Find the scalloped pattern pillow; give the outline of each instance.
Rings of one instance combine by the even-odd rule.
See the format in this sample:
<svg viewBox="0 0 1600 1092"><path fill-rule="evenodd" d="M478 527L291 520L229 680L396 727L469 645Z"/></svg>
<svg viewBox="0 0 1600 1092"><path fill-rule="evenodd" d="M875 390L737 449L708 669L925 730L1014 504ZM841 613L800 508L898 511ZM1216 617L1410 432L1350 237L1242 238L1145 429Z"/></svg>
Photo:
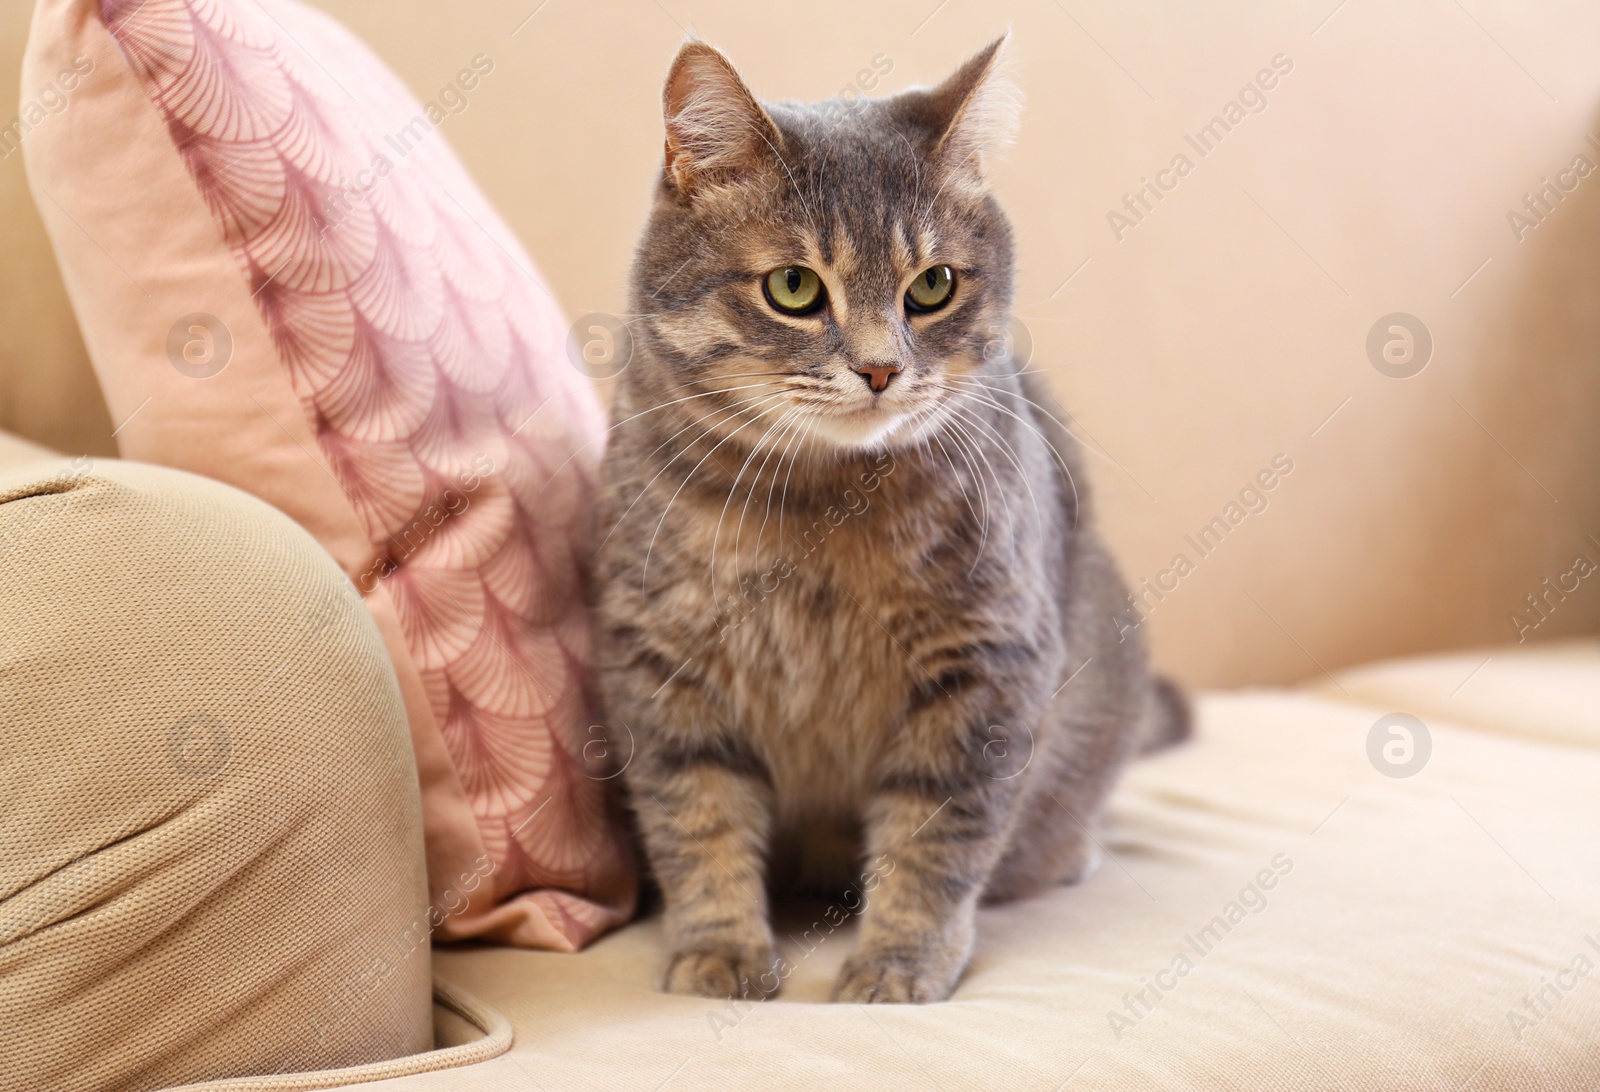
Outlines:
<svg viewBox="0 0 1600 1092"><path fill-rule="evenodd" d="M331 551L365 599L388 643L409 711L422 781L434 935L572 950L632 914L637 881L604 774L584 761L591 730L584 686L589 637L580 550L604 428L589 380L566 361L561 313L512 233L486 203L444 140L438 106L426 108L351 34L322 14L288 0L40 0L28 50L26 86L93 65L73 89L67 109L29 133L27 166L126 457L201 472L255 493L294 516ZM481 54L463 67L462 87L491 78L493 59Z"/></svg>

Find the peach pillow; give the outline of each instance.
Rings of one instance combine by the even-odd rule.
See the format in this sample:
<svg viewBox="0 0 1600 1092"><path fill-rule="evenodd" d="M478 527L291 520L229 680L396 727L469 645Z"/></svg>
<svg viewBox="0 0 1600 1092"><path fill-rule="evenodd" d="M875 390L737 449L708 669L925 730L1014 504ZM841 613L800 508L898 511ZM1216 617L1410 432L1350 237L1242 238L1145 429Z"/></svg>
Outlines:
<svg viewBox="0 0 1600 1092"><path fill-rule="evenodd" d="M588 379L566 360L562 314L511 232L487 204L437 130L449 110L418 101L356 38L325 16L290 0L40 0L27 52L26 86L92 65L63 110L29 132L26 166L126 457L201 472L261 496L298 520L332 553L361 592L388 644L409 713L421 776L433 907L427 928L442 940L482 935L512 944L573 950L632 914L635 871L609 793L614 764L587 762L609 748L591 729L584 685L590 638L580 555L604 424ZM493 59L481 54L462 65L448 109L493 77ZM240 691L270 694L272 680L239 679Z"/></svg>

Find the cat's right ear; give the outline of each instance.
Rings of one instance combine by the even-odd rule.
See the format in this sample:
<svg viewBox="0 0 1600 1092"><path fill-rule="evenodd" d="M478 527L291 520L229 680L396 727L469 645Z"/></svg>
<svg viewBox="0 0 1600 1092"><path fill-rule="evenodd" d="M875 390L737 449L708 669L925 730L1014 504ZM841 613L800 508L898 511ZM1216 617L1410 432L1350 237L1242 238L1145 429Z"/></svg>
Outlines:
<svg viewBox="0 0 1600 1092"><path fill-rule="evenodd" d="M692 40L683 44L668 73L663 94L665 129L665 179L680 192L691 197L703 189L743 181L778 161L783 140L771 119L748 90L731 63L720 51L703 42Z"/></svg>

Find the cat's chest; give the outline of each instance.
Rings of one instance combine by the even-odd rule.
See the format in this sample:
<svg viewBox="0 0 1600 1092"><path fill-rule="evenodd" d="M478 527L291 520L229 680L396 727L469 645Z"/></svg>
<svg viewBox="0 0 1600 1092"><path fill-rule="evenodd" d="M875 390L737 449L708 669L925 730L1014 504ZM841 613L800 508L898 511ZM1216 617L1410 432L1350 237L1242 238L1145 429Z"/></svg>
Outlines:
<svg viewBox="0 0 1600 1092"><path fill-rule="evenodd" d="M736 691L736 703L771 733L803 733L811 738L859 741L873 726L895 719L902 710L914 663L895 635L897 611L886 609L889 588L861 580L848 569L814 555L784 554L745 577L739 594L724 599L719 612L715 655L722 659Z"/></svg>
<svg viewBox="0 0 1600 1092"><path fill-rule="evenodd" d="M781 810L787 798L836 811L864 795L884 739L901 724L918 667L896 631L900 599L916 592L914 581L855 563L860 553L875 546L871 535L849 533L842 526L789 541L788 548L744 569L739 593L723 599L713 651L741 729L754 739L773 771ZM828 808L822 797L837 797L840 808Z"/></svg>
<svg viewBox="0 0 1600 1092"><path fill-rule="evenodd" d="M737 726L764 755L774 779L780 813L795 819L809 812L850 814L869 796L884 743L904 726L913 691L928 677L918 657L948 642L950 622L973 619L975 588L936 569L966 570L962 558L942 555L938 548L951 521L939 514L945 500L933 489L912 489L886 469L870 490L860 486L823 503L777 504L770 517L758 502L746 516L739 499L710 496L704 513L681 502L676 514L685 527L679 543L698 531L692 570L683 572L673 598L677 616L711 616L702 662Z"/></svg>

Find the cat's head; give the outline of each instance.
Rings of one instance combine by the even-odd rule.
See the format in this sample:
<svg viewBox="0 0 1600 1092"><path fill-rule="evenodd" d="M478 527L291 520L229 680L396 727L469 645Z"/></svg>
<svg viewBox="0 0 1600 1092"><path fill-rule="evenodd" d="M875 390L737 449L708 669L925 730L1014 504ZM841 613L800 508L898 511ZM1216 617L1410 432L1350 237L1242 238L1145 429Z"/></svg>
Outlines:
<svg viewBox="0 0 1600 1092"><path fill-rule="evenodd" d="M651 386L658 397L683 398L711 430L754 444L758 438L791 435L849 449L880 448L913 441L940 421L952 396L993 361L996 332L1005 328L1014 283L1009 223L985 184L993 153L1012 136L1019 96L1000 70L1005 38L983 49L936 88L909 90L885 99L760 104L722 53L699 41L687 42L674 60L664 88L666 143L663 173L633 273L634 335L647 343Z"/></svg>

